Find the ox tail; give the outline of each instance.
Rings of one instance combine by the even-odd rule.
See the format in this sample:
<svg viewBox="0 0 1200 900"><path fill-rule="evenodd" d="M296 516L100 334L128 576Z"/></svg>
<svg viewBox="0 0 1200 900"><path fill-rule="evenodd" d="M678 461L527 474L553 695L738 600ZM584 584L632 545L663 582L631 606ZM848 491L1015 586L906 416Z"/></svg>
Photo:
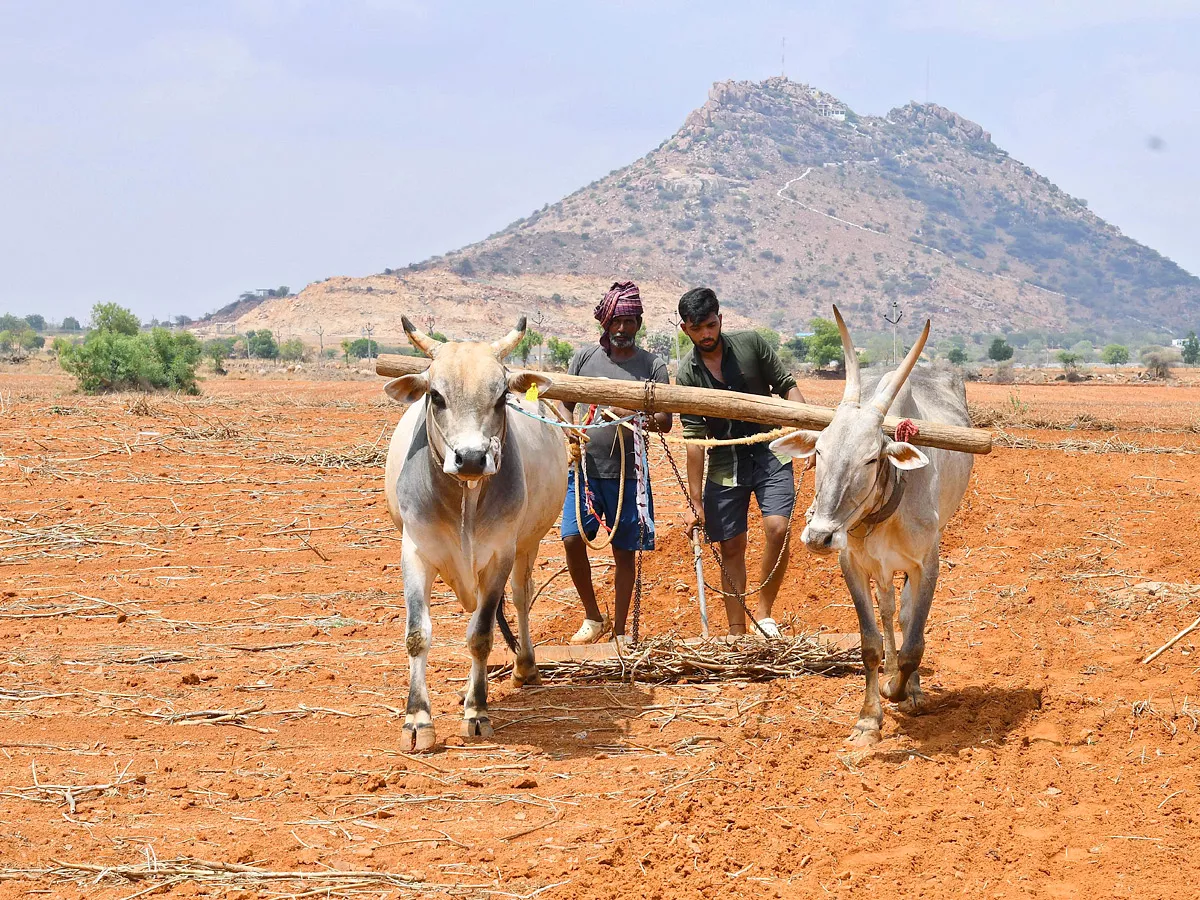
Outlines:
<svg viewBox="0 0 1200 900"><path fill-rule="evenodd" d="M496 618L497 624L507 646L514 655L518 652L518 643L506 618L504 612L504 604L505 596L503 593L496 609Z"/></svg>

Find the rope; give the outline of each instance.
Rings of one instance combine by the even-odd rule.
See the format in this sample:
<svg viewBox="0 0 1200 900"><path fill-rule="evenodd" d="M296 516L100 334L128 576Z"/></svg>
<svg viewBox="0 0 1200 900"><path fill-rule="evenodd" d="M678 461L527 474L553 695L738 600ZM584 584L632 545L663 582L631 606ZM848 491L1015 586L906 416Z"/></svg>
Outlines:
<svg viewBox="0 0 1200 900"><path fill-rule="evenodd" d="M563 421L556 421L528 411L516 403L509 401L508 407L528 417L549 425L566 430L584 431L608 427L611 425L628 423L635 418L636 414L608 422L589 424L576 424ZM539 400L539 404L554 410L554 407Z"/></svg>
<svg viewBox="0 0 1200 900"><path fill-rule="evenodd" d="M616 529L619 525L625 492L625 439L623 430L618 429L617 434L620 450L620 473L617 506L613 517L614 527L610 530L598 515L589 500L588 508L590 513L596 520L599 527L604 532L604 536L593 540L586 535L582 524L581 495L587 491L586 466L581 452L580 459L575 465L575 502L577 522L581 537L587 547L593 550L601 550L607 548L614 538ZM585 428L593 428L597 425L584 425Z"/></svg>

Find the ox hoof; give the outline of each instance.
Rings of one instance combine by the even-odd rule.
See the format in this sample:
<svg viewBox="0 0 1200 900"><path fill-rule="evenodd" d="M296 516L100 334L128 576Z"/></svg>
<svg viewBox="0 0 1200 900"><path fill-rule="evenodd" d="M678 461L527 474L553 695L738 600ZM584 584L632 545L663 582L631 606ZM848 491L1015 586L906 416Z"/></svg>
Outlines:
<svg viewBox="0 0 1200 900"><path fill-rule="evenodd" d="M912 716L919 716L928 710L928 701L924 694L919 690L912 690L910 689L906 700L899 704L898 708L902 713Z"/></svg>
<svg viewBox="0 0 1200 900"><path fill-rule="evenodd" d="M846 742L852 746L862 748L874 746L881 741L881 724L873 719L861 718L856 724Z"/></svg>
<svg viewBox="0 0 1200 900"><path fill-rule="evenodd" d="M401 743L403 749L408 752L428 750L434 746L436 742L435 730L432 724L405 724L403 727Z"/></svg>
<svg viewBox="0 0 1200 900"><path fill-rule="evenodd" d="M512 676L512 683L514 687L522 687L532 685L540 685L542 681L539 670L536 665L532 665L528 670L521 670L514 668Z"/></svg>
<svg viewBox="0 0 1200 900"><path fill-rule="evenodd" d="M907 683L908 679L899 672L880 685L880 691L882 695L890 701L897 703L904 701L908 698Z"/></svg>
<svg viewBox="0 0 1200 900"><path fill-rule="evenodd" d="M484 739L493 737L494 730L488 717L485 716L481 717L463 719L462 732L463 737L469 739L474 739L479 738Z"/></svg>

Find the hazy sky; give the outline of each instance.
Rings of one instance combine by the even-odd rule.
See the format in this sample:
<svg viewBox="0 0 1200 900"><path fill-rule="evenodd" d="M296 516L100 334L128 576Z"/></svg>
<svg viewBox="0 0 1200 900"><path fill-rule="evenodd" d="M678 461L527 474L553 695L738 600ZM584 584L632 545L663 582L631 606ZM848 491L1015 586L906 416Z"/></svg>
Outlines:
<svg viewBox="0 0 1200 900"><path fill-rule="evenodd" d="M205 3L0 0L0 311L84 316L96 300L117 300L143 315L204 314L249 289L376 272L466 244L644 154L676 130L717 79L761 79L780 72L780 38L787 38L786 75L833 92L861 114L877 114L925 95L929 62L930 98L982 124L997 142L1128 233L1200 273L1200 166L1200 2L1185 0L897 0L886 2L473 2L437 3L421 0L210 0Z"/></svg>

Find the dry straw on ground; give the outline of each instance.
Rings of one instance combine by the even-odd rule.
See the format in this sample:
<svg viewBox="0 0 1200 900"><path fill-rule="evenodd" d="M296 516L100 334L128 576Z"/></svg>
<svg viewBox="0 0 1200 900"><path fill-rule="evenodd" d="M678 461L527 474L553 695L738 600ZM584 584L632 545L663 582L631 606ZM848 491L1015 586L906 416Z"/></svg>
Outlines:
<svg viewBox="0 0 1200 900"><path fill-rule="evenodd" d="M715 640L692 643L670 633L648 639L610 658L595 660L544 660L539 662L539 671L544 681L566 683L633 682L656 684L737 681L760 681L808 675L830 676L851 674L861 669L861 652L856 648L844 649L821 643L816 637L804 635L789 639L763 640L749 636L733 641ZM510 673L507 665L495 673L500 676Z"/></svg>

